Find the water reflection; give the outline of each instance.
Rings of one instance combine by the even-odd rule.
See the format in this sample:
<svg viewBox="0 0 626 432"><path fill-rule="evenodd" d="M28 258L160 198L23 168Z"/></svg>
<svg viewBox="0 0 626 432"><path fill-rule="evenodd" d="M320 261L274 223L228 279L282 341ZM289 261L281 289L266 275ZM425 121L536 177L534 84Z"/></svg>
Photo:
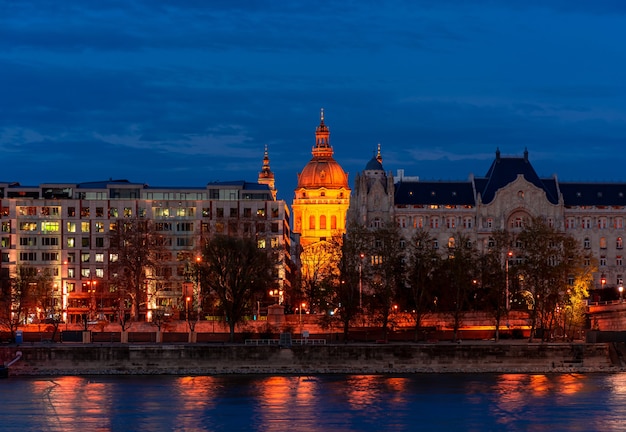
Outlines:
<svg viewBox="0 0 626 432"><path fill-rule="evenodd" d="M204 377L137 376L26 378L13 377L0 382L0 405L3 413L0 429L11 431L71 431L76 430L107 431L130 430L293 431L339 430L343 431L416 430L621 430L626 413L626 374L557 374L551 375L501 374L423 374L402 376L370 375L284 376L222 376Z"/></svg>

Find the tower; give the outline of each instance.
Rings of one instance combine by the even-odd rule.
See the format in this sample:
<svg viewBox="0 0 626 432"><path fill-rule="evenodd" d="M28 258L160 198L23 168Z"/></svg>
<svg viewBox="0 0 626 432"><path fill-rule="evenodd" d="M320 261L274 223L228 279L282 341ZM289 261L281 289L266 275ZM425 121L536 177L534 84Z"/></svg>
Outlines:
<svg viewBox="0 0 626 432"><path fill-rule="evenodd" d="M268 185L271 192L274 200L276 200L277 192L275 188L275 179L274 174L271 170L269 163L268 148L266 144L265 146L263 162L263 166L258 178L258 183Z"/></svg>
<svg viewBox="0 0 626 432"><path fill-rule="evenodd" d="M301 235L300 239L302 247L321 241L329 239L336 234L344 234L346 227L346 215L350 200L350 189L348 183L348 176L340 165L333 157L334 152L329 140L330 130L324 122L324 112L322 108L320 118L320 123L316 130L315 137L315 144L312 149L312 158L298 175L298 181L292 206L294 218L294 231Z"/></svg>
<svg viewBox="0 0 626 432"><path fill-rule="evenodd" d="M364 170L356 175L354 195L348 213L348 218L350 222L355 222L366 227L376 228L393 222L394 216L394 179L391 173L385 173L382 163L381 147L378 143L377 153L366 165Z"/></svg>

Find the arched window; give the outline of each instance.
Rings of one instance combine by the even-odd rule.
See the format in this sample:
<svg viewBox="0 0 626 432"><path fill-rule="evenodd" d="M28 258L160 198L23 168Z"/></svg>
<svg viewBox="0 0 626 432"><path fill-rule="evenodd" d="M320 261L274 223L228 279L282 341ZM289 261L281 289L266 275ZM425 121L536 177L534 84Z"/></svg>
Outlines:
<svg viewBox="0 0 626 432"><path fill-rule="evenodd" d="M620 237L619 236L616 240L616 248L618 249L622 249L623 247L623 239Z"/></svg>
<svg viewBox="0 0 626 432"><path fill-rule="evenodd" d="M583 244L584 249L590 249L591 247L590 243L590 239L589 238L585 238Z"/></svg>
<svg viewBox="0 0 626 432"><path fill-rule="evenodd" d="M336 230L337 228L337 217L334 215L332 215L331 218L331 228L332 230Z"/></svg>
<svg viewBox="0 0 626 432"><path fill-rule="evenodd" d="M314 214L309 217L309 228L313 230L316 229L315 218Z"/></svg>
<svg viewBox="0 0 626 432"><path fill-rule="evenodd" d="M326 217L327 216L324 215L320 216L320 229L324 230L325 228L326 230Z"/></svg>
<svg viewBox="0 0 626 432"><path fill-rule="evenodd" d="M606 249L607 247L607 242L605 237L601 237L600 240L600 248L602 249Z"/></svg>
<svg viewBox="0 0 626 432"><path fill-rule="evenodd" d="M448 241L448 248L455 248L455 241L454 237L450 237Z"/></svg>

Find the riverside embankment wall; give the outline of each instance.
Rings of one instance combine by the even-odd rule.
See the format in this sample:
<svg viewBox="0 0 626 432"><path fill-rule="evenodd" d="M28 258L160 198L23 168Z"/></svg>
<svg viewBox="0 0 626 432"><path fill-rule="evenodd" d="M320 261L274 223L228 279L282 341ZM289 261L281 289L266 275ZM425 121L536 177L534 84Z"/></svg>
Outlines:
<svg viewBox="0 0 626 432"><path fill-rule="evenodd" d="M296 346L289 348L268 346L189 344L166 344L128 345L116 344L96 346L87 344L66 345L0 346L0 362L7 362L14 358L17 351L22 351L22 359L10 367L10 375L107 374L236 374L248 373L271 374L367 373L472 372L531 373L568 372L608 372L621 370L610 363L609 344L547 344L511 343L503 344L490 342L483 344L458 344L446 343L432 344L344 345Z"/></svg>

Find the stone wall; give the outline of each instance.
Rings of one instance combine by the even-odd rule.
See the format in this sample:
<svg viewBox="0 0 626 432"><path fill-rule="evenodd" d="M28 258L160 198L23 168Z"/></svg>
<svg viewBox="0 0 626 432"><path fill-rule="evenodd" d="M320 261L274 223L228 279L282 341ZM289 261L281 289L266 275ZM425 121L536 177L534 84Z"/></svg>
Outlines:
<svg viewBox="0 0 626 432"><path fill-rule="evenodd" d="M618 371L611 364L608 344L541 344L513 343L499 344L488 342L481 344L454 344L450 343L428 344L349 345L296 346L285 348L273 346L221 345L200 344L132 345L111 344L107 346L82 345L12 346L0 347L0 362L6 362L14 358L18 350L24 355L10 370L10 375L101 374L210 374L255 373L271 374L362 373L468 372L499 372L524 373Z"/></svg>

